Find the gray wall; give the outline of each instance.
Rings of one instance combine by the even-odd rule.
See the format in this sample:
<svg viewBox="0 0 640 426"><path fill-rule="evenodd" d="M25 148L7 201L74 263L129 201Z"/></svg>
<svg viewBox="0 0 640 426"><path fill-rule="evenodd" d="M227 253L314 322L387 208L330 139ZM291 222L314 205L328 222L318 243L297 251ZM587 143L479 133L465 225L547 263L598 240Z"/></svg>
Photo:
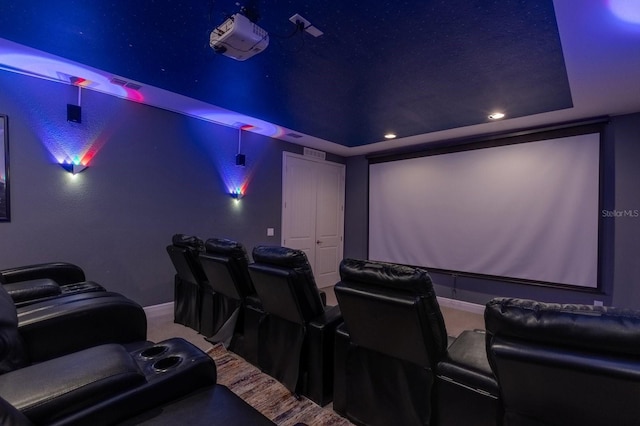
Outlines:
<svg viewBox="0 0 640 426"><path fill-rule="evenodd" d="M344 258L366 259L368 255L368 161L365 156L356 156L347 158L346 167L345 208L345 235Z"/></svg>
<svg viewBox="0 0 640 426"><path fill-rule="evenodd" d="M283 151L302 152L302 147L248 132L243 132L242 151L247 155L247 168L235 167L238 138L237 130L83 89L81 124L66 122L66 103L77 103L77 88L66 85L0 71L0 113L9 115L11 222L0 224L0 268L51 261L68 261L82 266L88 279L99 282L110 290L120 292L146 306L171 301L173 297L173 269L165 249L174 233L194 234L202 238L227 237L242 241L249 251L257 244L280 244L281 208L281 168ZM58 165L53 154L74 145L97 149L88 169L73 178ZM237 204L229 197L226 181L247 182L246 196ZM275 237L266 237L267 226L275 228ZM345 162L340 157L330 156L331 161Z"/></svg>
<svg viewBox="0 0 640 426"><path fill-rule="evenodd" d="M631 115L616 117L614 121L615 147L615 209L619 211L640 210L640 113ZM639 308L640 304L640 217L624 216L608 220L615 221L614 273L615 288L613 294L613 304L617 306Z"/></svg>
<svg viewBox="0 0 640 426"><path fill-rule="evenodd" d="M435 273L431 273L438 295L445 297L483 304L495 296L521 297L549 301L592 304L597 299L608 305L639 308L640 304L640 217L607 218L602 221L600 242L602 261L602 291L597 294L580 291L510 283ZM616 210L640 210L640 120L640 113L614 117L605 128L602 159L603 179L601 183L604 208ZM346 238L345 255L366 258L367 254L367 227L368 191L368 170L366 157L352 157L347 160L346 217Z"/></svg>

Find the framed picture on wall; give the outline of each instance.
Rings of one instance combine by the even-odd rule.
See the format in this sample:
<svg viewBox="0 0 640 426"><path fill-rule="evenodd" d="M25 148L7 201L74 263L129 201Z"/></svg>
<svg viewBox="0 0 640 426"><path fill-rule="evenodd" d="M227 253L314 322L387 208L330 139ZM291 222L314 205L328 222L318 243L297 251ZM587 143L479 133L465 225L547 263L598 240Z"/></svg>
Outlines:
<svg viewBox="0 0 640 426"><path fill-rule="evenodd" d="M9 154L8 131L8 117L5 115L0 115L0 221L10 221L9 195Z"/></svg>

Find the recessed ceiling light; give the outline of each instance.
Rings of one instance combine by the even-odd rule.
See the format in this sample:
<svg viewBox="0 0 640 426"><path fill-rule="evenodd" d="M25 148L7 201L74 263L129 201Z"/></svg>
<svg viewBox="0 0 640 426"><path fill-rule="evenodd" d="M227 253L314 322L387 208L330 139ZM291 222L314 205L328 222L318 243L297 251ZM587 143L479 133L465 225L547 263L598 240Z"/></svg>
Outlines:
<svg viewBox="0 0 640 426"><path fill-rule="evenodd" d="M398 136L394 133L390 133L392 132L386 134L383 136L387 139L393 139L397 137Z"/></svg>
<svg viewBox="0 0 640 426"><path fill-rule="evenodd" d="M505 117L505 114L501 112L495 112L491 114L487 117L491 120L497 120L501 119Z"/></svg>

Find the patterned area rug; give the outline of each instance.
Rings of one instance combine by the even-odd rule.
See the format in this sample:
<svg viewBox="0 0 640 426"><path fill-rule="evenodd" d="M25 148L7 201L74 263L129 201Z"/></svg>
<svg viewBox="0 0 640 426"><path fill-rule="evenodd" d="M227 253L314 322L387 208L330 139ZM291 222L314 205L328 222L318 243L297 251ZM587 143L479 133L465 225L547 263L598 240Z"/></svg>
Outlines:
<svg viewBox="0 0 640 426"><path fill-rule="evenodd" d="M328 407L324 408L303 397L299 401L280 383L249 363L239 356L226 350L223 345L217 344L207 352L214 360L217 366L217 382L228 387L229 389L278 425L285 426L292 426L301 423L311 426L352 426L350 422L337 414Z"/></svg>

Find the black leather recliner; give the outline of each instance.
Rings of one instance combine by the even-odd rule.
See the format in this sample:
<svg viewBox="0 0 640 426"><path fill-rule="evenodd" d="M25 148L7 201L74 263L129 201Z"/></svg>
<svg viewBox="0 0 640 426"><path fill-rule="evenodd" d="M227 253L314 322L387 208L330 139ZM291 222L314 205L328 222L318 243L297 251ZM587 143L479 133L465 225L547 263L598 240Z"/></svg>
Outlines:
<svg viewBox="0 0 640 426"><path fill-rule="evenodd" d="M340 264L341 280L334 289L344 320L336 333L335 353L334 410L359 425L426 425L495 424L496 396L479 402L481 410L472 409L482 414L489 413L489 418L474 418L471 423L459 422L461 418L456 412L451 418L451 404L456 404L464 410L470 408L466 402L449 401L448 395L467 398L466 392L469 387L487 380L497 395L496 385L487 363L483 333L468 332L448 350L449 339L430 276L425 270L396 264L363 260L345 259Z"/></svg>
<svg viewBox="0 0 640 426"><path fill-rule="evenodd" d="M143 425L173 425L178 424L240 426L248 425L265 426L274 424L224 386L216 385L216 367L212 359L196 347L182 339L169 339L156 344L146 341L146 317L141 306L121 295L105 292L78 294L53 299L16 309L7 292L0 288L0 424L28 426L39 425Z"/></svg>
<svg viewBox="0 0 640 426"><path fill-rule="evenodd" d="M78 266L70 263L60 262L51 262L40 264L28 265L0 270L0 283L11 296L17 306L23 306L57 297L89 292L106 291L102 286L92 281L86 281L85 272Z"/></svg>
<svg viewBox="0 0 640 426"><path fill-rule="evenodd" d="M490 301L485 308L486 340L489 361L498 380L505 413L503 425L508 426L555 425L636 425L640 419L640 312L616 308L582 305L545 303L522 299L498 298Z"/></svg>
<svg viewBox="0 0 640 426"><path fill-rule="evenodd" d="M256 365L258 353L258 328L264 313L261 303L256 293L248 268L250 262L245 247L240 243L229 239L211 238L205 242L205 252L200 253L200 262L207 278L211 296L203 297L203 310L218 311L216 316L212 311L211 318L221 318L216 322L220 324L216 329L216 336L211 341L216 342L221 341L230 349ZM211 301L211 306L207 307L205 301L209 297ZM216 303L218 298L222 299Z"/></svg>
<svg viewBox="0 0 640 426"><path fill-rule="evenodd" d="M119 294L110 292L92 292L61 297L17 308L13 307L13 313L17 318L17 327L31 363L38 362L97 345L108 343L118 343L131 347L146 342L147 324L145 312L141 306ZM3 307L3 315L9 315L8 307Z"/></svg>
<svg viewBox="0 0 640 426"><path fill-rule="evenodd" d="M256 246L252 252L254 263L249 265L249 271L254 285L266 313L259 330L259 351L258 364L261 369L284 384L291 392L304 395L320 405L324 405L332 399L333 344L335 328L342 320L338 306L326 308L323 303L306 256L303 251L277 246Z"/></svg>
<svg viewBox="0 0 640 426"><path fill-rule="evenodd" d="M116 293L104 292L90 293L67 296L16 308L7 292L0 285L0 374L12 370L101 344L113 343L134 346L146 343L147 322L144 310L140 305Z"/></svg>
<svg viewBox="0 0 640 426"><path fill-rule="evenodd" d="M166 247L167 251L176 271L174 282L174 321L198 331L200 330L201 301L202 288L206 279L197 255L204 249L204 244L198 237L181 234L175 234L172 238L172 244Z"/></svg>
<svg viewBox="0 0 640 426"><path fill-rule="evenodd" d="M135 350L127 350L123 345L115 344L100 345L0 374L0 396L36 424L76 424L107 425L188 394L194 390L214 385L216 377L215 365L211 358L194 346L181 339L174 338Z"/></svg>
<svg viewBox="0 0 640 426"><path fill-rule="evenodd" d="M211 358L195 347L182 339L171 339L154 345L146 341L146 317L141 306L119 295L102 292L96 297L84 294L61 297L20 308L21 319L9 294L0 285L0 397L35 424L109 424L186 394L196 389L215 384L215 366Z"/></svg>
<svg viewBox="0 0 640 426"><path fill-rule="evenodd" d="M275 424L232 392L224 385L215 385L202 388L183 397L153 407L139 414L135 414L129 418L124 415L112 414L104 421L91 424L112 424L120 426L173 426L178 425L201 426L274 426ZM0 397L0 424L6 426L36 426L33 422L21 412ZM58 426L75 424L83 426L88 419L77 415L70 418L63 418L53 423Z"/></svg>

